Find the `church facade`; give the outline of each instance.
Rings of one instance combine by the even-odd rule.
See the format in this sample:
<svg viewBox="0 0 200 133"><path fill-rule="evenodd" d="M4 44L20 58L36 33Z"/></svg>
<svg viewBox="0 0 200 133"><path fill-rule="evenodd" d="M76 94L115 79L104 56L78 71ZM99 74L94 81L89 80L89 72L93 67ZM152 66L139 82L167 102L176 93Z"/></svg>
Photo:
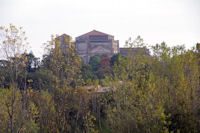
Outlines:
<svg viewBox="0 0 200 133"><path fill-rule="evenodd" d="M75 45L77 54L79 54L82 58L85 63L89 63L90 58L93 56L97 55L101 56L103 55L110 56L110 57L120 52L119 45L119 41L114 39L114 36L98 31L94 30L92 31L87 33L80 36L76 37L75 41Z"/></svg>

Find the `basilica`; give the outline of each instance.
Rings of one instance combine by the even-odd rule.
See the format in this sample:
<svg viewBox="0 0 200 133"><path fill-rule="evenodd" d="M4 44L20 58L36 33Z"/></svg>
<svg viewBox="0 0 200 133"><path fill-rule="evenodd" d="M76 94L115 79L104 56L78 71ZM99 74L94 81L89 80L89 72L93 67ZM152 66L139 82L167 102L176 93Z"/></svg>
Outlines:
<svg viewBox="0 0 200 133"><path fill-rule="evenodd" d="M108 34L95 30L89 32L79 36L75 38L75 43L76 53L80 55L85 63L89 63L89 61L91 57L96 55L101 56L107 56L111 57L115 54L121 53L119 54L125 55L131 52L131 53L135 53L138 52L139 48L135 48L130 51L130 49L126 48L120 48L119 45L119 40L115 40L114 36L109 34ZM59 36L59 40L61 40L61 46L64 47L67 45L67 44L63 38L70 38L70 36L65 34Z"/></svg>

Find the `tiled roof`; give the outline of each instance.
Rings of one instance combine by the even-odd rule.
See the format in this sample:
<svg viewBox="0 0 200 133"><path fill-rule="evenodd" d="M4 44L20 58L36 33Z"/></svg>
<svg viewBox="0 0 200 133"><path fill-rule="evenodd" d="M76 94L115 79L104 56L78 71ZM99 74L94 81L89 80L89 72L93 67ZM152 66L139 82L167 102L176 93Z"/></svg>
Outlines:
<svg viewBox="0 0 200 133"><path fill-rule="evenodd" d="M82 35L81 35L78 37L90 36L94 35L95 37L95 35L100 36L106 36L104 35L108 36L106 35L111 36L113 36L96 30L92 30L94 31L91 31Z"/></svg>

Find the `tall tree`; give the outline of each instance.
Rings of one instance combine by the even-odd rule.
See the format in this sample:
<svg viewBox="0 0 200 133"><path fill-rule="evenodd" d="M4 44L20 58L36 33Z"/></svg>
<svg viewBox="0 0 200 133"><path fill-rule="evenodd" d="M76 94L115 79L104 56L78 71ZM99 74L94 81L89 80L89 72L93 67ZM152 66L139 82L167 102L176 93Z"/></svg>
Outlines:
<svg viewBox="0 0 200 133"><path fill-rule="evenodd" d="M0 45L2 56L9 62L10 62L8 66L7 67L9 75L10 81L10 87L12 94L10 99L7 100L11 100L11 103L10 103L8 108L10 108L12 110L10 113L9 109L8 110L10 123L10 132L13 133L15 128L13 122L14 124L14 118L15 112L13 111L14 109L15 108L14 106L18 95L17 94L19 88L18 83L19 76L23 69L21 69L25 66L24 62L27 60L21 61L21 59L23 59L22 53L25 53L27 46L27 36L26 38L25 33L22 29L22 27L18 28L15 26L11 24L10 25L8 28L4 27L0 27L0 33L1 38ZM21 105L22 111L22 124L24 121L24 91L22 91L22 98L23 104ZM23 87L26 87L26 83L24 84L25 86ZM25 77L26 79L26 74Z"/></svg>

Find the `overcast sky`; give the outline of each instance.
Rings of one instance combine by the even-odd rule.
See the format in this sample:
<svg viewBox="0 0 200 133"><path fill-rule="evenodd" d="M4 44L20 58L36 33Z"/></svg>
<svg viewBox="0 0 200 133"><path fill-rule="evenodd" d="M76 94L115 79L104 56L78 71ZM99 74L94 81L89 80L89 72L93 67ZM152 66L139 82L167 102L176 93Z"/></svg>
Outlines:
<svg viewBox="0 0 200 133"><path fill-rule="evenodd" d="M115 36L115 39L120 40L121 48L129 37L135 38L137 35L141 35L145 42L152 45L164 41L170 46L185 44L188 49L193 46L198 42L200 42L200 0L0 0L0 26L7 26L11 23L17 26L22 26L26 32L30 42L31 48L35 55L40 57L43 53L43 44L49 40L51 35L67 33L75 39L75 37L95 29Z"/></svg>

